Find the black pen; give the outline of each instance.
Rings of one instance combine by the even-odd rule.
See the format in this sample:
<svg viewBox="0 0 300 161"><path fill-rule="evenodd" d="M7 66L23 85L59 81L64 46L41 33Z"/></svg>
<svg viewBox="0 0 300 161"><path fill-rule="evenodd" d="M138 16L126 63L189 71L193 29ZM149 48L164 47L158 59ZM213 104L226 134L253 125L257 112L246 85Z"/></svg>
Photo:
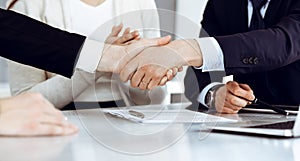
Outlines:
<svg viewBox="0 0 300 161"><path fill-rule="evenodd" d="M289 114L289 112L287 112L284 110L275 106L271 105L267 103L257 99L256 97L253 101L249 101L252 102L254 104L256 104L261 105L273 110L274 111L280 114L282 114L286 116L290 115Z"/></svg>

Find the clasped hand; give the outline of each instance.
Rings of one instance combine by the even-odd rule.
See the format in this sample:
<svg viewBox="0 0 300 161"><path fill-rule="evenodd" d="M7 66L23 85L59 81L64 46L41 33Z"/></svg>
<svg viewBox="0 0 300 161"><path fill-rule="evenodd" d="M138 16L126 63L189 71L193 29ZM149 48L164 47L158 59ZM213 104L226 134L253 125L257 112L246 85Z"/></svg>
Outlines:
<svg viewBox="0 0 300 161"><path fill-rule="evenodd" d="M119 25L114 27L106 42L101 60L98 67L98 71L104 72L108 72L119 73L121 80L126 81L130 80L132 86L145 90L146 89L152 89L157 86L162 86L175 77L177 73L183 71L182 66L187 64L185 59L173 49L172 50L172 46L177 45L171 42L171 36L162 37L162 38L145 39L141 39L137 31L130 32L130 29L128 28L124 31L123 35L119 37L121 31L123 26Z"/></svg>

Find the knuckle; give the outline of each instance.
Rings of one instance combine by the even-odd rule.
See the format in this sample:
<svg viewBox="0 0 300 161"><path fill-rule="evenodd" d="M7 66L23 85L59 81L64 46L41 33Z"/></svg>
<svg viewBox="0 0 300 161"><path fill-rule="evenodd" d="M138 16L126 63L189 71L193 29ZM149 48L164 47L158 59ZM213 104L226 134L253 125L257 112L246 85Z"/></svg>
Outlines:
<svg viewBox="0 0 300 161"><path fill-rule="evenodd" d="M239 89L238 88L234 88L233 90L232 88L232 93L234 94L238 94L239 93Z"/></svg>
<svg viewBox="0 0 300 161"><path fill-rule="evenodd" d="M230 104L235 104L237 102L235 98L231 98L228 100Z"/></svg>
<svg viewBox="0 0 300 161"><path fill-rule="evenodd" d="M161 75L156 73L154 73L154 76L152 78L153 81L158 81L162 79Z"/></svg>
<svg viewBox="0 0 300 161"><path fill-rule="evenodd" d="M137 86L138 88L138 83L135 81L131 81L130 84L131 82L131 86L136 88Z"/></svg>
<svg viewBox="0 0 300 161"><path fill-rule="evenodd" d="M149 67L148 65L145 65L139 68L139 70L143 72L146 72Z"/></svg>

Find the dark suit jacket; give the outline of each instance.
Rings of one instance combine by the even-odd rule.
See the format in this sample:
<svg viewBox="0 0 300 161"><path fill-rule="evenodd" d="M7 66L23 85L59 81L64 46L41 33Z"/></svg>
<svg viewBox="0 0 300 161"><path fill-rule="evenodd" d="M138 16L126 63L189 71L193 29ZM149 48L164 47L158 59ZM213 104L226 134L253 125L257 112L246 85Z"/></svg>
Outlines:
<svg viewBox="0 0 300 161"><path fill-rule="evenodd" d="M72 77L73 69L78 53L86 37L78 35L65 32L58 29L53 28L42 23L29 18L11 11L7 11L0 9L0 56L25 64L40 68L49 71L57 73L68 77Z"/></svg>
<svg viewBox="0 0 300 161"><path fill-rule="evenodd" d="M266 27L265 30L249 31L248 26L248 9L247 11L248 0L209 0L206 7L202 23L203 29L200 36L211 36L215 37L223 51L225 66L225 74L211 72L212 75L220 75L212 81L221 80L221 77L226 74L227 75L233 74L236 82L249 84L257 97L270 103L277 104L281 104L300 105L300 38L300 0L271 0L264 19ZM196 96L205 86L211 82L209 74L190 68L186 78L186 96L195 103ZM192 80L191 77L197 77L199 85L199 90L193 90L188 82Z"/></svg>

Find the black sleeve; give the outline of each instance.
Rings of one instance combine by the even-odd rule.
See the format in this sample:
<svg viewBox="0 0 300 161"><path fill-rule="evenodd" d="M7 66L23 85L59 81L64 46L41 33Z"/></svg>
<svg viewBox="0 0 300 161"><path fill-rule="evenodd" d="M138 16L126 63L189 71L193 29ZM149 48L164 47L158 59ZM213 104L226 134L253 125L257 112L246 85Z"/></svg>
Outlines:
<svg viewBox="0 0 300 161"><path fill-rule="evenodd" d="M86 37L75 34L68 33L55 28L49 26L37 21L12 11L8 11L0 9L0 46L1 56L2 56L8 59L39 68L69 77L72 77L73 70L77 56L85 40Z"/></svg>

